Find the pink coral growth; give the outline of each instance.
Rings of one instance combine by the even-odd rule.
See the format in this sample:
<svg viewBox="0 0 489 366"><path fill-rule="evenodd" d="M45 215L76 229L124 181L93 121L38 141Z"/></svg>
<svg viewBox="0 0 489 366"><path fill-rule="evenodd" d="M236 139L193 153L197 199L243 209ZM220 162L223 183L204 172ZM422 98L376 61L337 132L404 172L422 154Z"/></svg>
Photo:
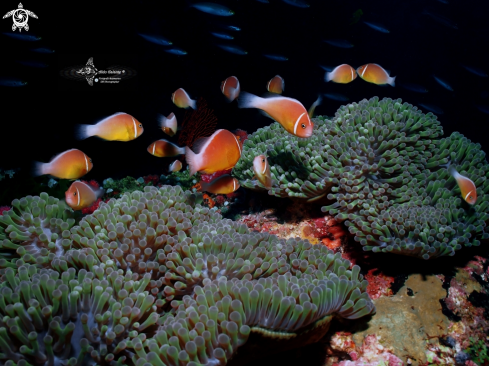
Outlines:
<svg viewBox="0 0 489 366"><path fill-rule="evenodd" d="M448 290L448 296L444 300L448 309L458 316L462 318L460 322L451 322L449 326L449 333L464 350L470 346L469 336L477 339L485 339L485 335L489 330L489 322L484 316L484 308L475 307L468 299L469 294L468 294L466 289L467 285L462 281L459 282L455 277L450 280L450 287Z"/></svg>
<svg viewBox="0 0 489 366"><path fill-rule="evenodd" d="M12 208L8 206L1 206L0 209L0 215L2 215L4 211L8 211Z"/></svg>
<svg viewBox="0 0 489 366"><path fill-rule="evenodd" d="M339 362L336 366L376 366L380 365L393 366L402 366L405 364L399 358L386 349L378 342L378 338L374 333L365 337L359 352L360 357L356 356L356 360L349 361L349 360Z"/></svg>

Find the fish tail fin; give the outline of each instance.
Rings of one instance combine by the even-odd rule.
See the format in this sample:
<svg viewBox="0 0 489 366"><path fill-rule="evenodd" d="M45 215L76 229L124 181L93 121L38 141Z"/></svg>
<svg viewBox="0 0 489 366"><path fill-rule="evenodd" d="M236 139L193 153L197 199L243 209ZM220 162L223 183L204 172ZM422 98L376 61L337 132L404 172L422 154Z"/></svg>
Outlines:
<svg viewBox="0 0 489 366"><path fill-rule="evenodd" d="M39 176L43 175L48 174L47 169L47 167L49 163L44 163L36 161L33 161L31 167L31 175L34 176Z"/></svg>
<svg viewBox="0 0 489 366"><path fill-rule="evenodd" d="M389 77L389 79L388 84L394 87L395 86L395 82L396 76L392 77Z"/></svg>
<svg viewBox="0 0 489 366"><path fill-rule="evenodd" d="M157 118L158 125L160 128L165 127L165 123L167 120L168 119L164 116L160 114L159 115L158 113Z"/></svg>
<svg viewBox="0 0 489 366"><path fill-rule="evenodd" d="M333 76L332 77L332 72L326 72L325 75L325 82L330 82L328 81L332 80Z"/></svg>
<svg viewBox="0 0 489 366"><path fill-rule="evenodd" d="M253 94L246 92L241 92L238 98L238 107L241 108L260 108L259 104L261 104L259 102L261 98Z"/></svg>
<svg viewBox="0 0 489 366"><path fill-rule="evenodd" d="M177 149L179 154L184 155L188 154L187 153L186 148L188 147L180 147Z"/></svg>
<svg viewBox="0 0 489 366"><path fill-rule="evenodd" d="M75 126L75 130L74 134L76 139L78 140L82 140L94 135L93 131L93 127L92 125L84 124L79 124Z"/></svg>
<svg viewBox="0 0 489 366"><path fill-rule="evenodd" d="M308 112L309 117L312 118L313 118L314 112L316 107L321 104L322 100L322 96L319 94L317 99L311 106Z"/></svg>
<svg viewBox="0 0 489 366"><path fill-rule="evenodd" d="M189 167L189 176L191 176L195 174L199 169L197 162L197 154L195 154L187 145L185 148L185 155L186 161Z"/></svg>
<svg viewBox="0 0 489 366"><path fill-rule="evenodd" d="M189 105L192 109L196 110L197 108L197 104L196 100L194 100L190 99L189 101Z"/></svg>
<svg viewBox="0 0 489 366"><path fill-rule="evenodd" d="M94 191L97 199L101 197L102 197L105 192L105 189L101 187L98 188L94 190L96 191Z"/></svg>

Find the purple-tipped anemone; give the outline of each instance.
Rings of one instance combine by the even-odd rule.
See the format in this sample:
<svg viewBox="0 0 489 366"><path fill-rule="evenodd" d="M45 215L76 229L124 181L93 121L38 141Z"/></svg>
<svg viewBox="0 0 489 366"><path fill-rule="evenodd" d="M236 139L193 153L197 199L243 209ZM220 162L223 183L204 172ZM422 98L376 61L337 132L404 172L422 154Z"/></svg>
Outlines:
<svg viewBox="0 0 489 366"><path fill-rule="evenodd" d="M158 365L223 365L257 356L257 347L261 347L260 355L317 341L326 333L333 316L356 319L374 312L375 308L366 292L367 282L360 273L360 268L322 246L313 246L308 241L292 239L285 240L266 233L252 233L244 225L225 219L210 209L188 204L190 192L183 192L180 187L165 186L160 189L149 187L100 204L98 209L62 234L66 240L62 246L48 245L49 255L35 257L31 252L24 253L21 259L13 260L0 273L0 363L7 365ZM233 357L241 348L240 357Z"/></svg>

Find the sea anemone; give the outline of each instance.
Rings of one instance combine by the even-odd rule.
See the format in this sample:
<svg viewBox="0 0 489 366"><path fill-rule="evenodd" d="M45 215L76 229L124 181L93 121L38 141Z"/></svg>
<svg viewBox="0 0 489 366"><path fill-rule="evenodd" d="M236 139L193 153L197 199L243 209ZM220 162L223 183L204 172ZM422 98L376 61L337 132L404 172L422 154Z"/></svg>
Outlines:
<svg viewBox="0 0 489 366"><path fill-rule="evenodd" d="M25 263L38 264L50 261L65 248L71 245L70 230L74 224L73 212L64 202L45 193L41 193L40 196L28 196L21 199L12 200L12 210L4 211L0 218L0 248L3 252L8 250L17 254ZM14 263L19 257L12 258L3 254L0 263L0 268L11 267L17 267Z"/></svg>
<svg viewBox="0 0 489 366"><path fill-rule="evenodd" d="M484 231L488 208L488 197L489 185L486 180L489 168L479 144L474 144L457 132L446 138L440 138L443 132L440 124L432 113L424 114L410 104L388 98L381 100L375 97L370 99L340 107L332 119L316 118L314 134L308 140L289 135L278 123L258 130L245 142L242 157L233 170L243 187L254 189L265 189L261 183L253 179L252 162L255 156L266 153L270 164L273 184L269 194L281 197L301 198L310 201L326 198L330 204L322 207L322 211L334 215L337 221L345 221L365 250L392 251L403 254L419 256L426 259L442 255L453 255L460 245L454 244L478 245L480 239L489 237ZM413 223L401 231L417 239L404 241L404 234L399 235L392 227L389 234L377 232L373 236L371 223L378 221L380 226L385 226L382 220L395 221L399 213L389 209L395 206L399 210L410 207L409 213L401 212L401 217L412 215L414 205L427 216L438 215L432 209L440 210L450 208L448 222L458 228L453 238L437 231L433 236L418 240L418 231L438 230L439 226L430 220ZM478 188L478 202L472 208L460 199L460 189L447 169L448 163L473 180ZM463 233L467 240L460 238L458 233ZM445 248L448 241L453 250Z"/></svg>
<svg viewBox="0 0 489 366"><path fill-rule="evenodd" d="M375 308L366 292L367 282L360 273L360 268L323 247L314 247L307 241L293 239L285 240L266 233L252 233L244 225L223 218L218 214L199 205L191 205L191 193L178 187L164 186L159 188L148 186L143 190L124 194L122 198L102 203L94 213L86 216L68 231L70 244L42 260L37 259L34 266L19 258L13 267L5 269L0 280L0 356L12 364L52 364L53 358L71 365L103 364L110 365L185 365L204 364L225 365L234 355L238 347L250 347L249 341L265 340L267 351L275 351L281 347L303 345L315 341L326 332L334 315L352 320L373 313Z"/></svg>

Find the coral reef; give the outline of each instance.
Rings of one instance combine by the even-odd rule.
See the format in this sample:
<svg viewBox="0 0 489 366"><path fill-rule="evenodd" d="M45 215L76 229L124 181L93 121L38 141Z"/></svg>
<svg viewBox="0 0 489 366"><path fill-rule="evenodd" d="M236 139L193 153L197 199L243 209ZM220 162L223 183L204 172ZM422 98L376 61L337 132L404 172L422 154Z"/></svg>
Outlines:
<svg viewBox="0 0 489 366"><path fill-rule="evenodd" d="M71 365L165 365L226 364L240 348L240 355L246 360L288 347L301 346L317 340L325 334L334 315L348 319L356 319L374 312L375 308L366 291L368 284L360 273L360 268L322 246L312 246L308 241L292 239L285 240L266 233L251 233L245 225L224 219L218 214L193 202L191 192L169 186L159 188L148 186L143 191L125 192L120 199L111 199L76 224L58 200L45 194L12 202L13 209L0 216L2 247L17 251L21 258L14 261L1 260L0 301L0 361L8 365L48 365L60 363Z"/></svg>
<svg viewBox="0 0 489 366"><path fill-rule="evenodd" d="M197 110L187 110L185 113L178 138L178 146L187 146L191 148L196 140L201 137L207 137L212 135L216 129L217 123L217 118L214 114L214 110L210 108L205 100L202 97L197 100Z"/></svg>
<svg viewBox="0 0 489 366"><path fill-rule="evenodd" d="M189 190L199 181L200 177L200 173L193 174L195 175L190 177L188 167L177 172L173 172L167 175L160 175L160 184L169 185L176 185L180 186L185 190Z"/></svg>
<svg viewBox="0 0 489 366"><path fill-rule="evenodd" d="M489 205L489 166L480 147L458 133L442 139L442 127L432 113L424 114L410 104L388 98L381 100L374 98L340 107L332 119L316 118L314 134L307 140L288 134L278 123L259 129L244 142L242 157L232 171L243 187L263 190L261 183L253 179L252 161L258 154L267 154L271 169L273 184L268 193L275 196L305 199L309 201L327 200L329 204L321 209L336 217L336 221L344 221L364 250L390 252L427 259L453 254L464 246L476 246L489 237L485 229ZM478 201L472 208L461 199L459 187L446 168L449 163L462 174L473 180L477 187Z"/></svg>

